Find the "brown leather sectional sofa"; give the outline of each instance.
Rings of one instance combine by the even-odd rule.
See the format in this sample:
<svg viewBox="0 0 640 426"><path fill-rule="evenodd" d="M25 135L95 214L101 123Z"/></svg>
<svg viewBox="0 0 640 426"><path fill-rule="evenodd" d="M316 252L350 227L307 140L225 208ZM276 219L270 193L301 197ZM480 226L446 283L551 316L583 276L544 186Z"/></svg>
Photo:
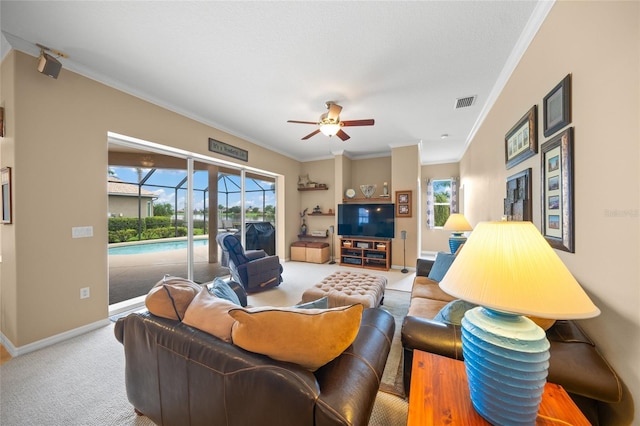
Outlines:
<svg viewBox="0 0 640 426"><path fill-rule="evenodd" d="M593 425L606 425L613 424L606 419L610 411L606 405L620 402L622 395L622 385L617 375L598 351L595 345L575 321L557 321L547 332L547 337L550 342L550 363L547 381L562 385ZM413 284L412 297L408 314L404 320L401 335L404 352L403 376L406 395L408 396L413 355L413 350L420 350L456 359L463 359L460 326L432 320L438 312L454 298L441 290L437 282L427 278L434 261L418 259L416 277Z"/></svg>
<svg viewBox="0 0 640 426"><path fill-rule="evenodd" d="M131 314L116 321L115 336L124 346L126 365L125 370L127 397L136 410L150 418L154 423L165 426L212 425L222 426L227 425L367 425L371 414L389 351L395 327L393 317L381 309L365 309L356 340L339 357L313 372L295 364L276 361L268 357L247 351L180 322L154 316L148 313Z"/></svg>

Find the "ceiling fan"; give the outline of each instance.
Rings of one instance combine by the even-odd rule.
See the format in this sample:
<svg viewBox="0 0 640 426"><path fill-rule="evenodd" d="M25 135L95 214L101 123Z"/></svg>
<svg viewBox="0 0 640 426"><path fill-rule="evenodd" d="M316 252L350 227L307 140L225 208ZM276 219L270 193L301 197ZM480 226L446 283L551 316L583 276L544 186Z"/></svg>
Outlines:
<svg viewBox="0 0 640 426"><path fill-rule="evenodd" d="M330 137L336 135L343 141L349 140L350 136L345 133L341 128L345 126L367 126L374 125L374 119L350 120L341 121L339 115L343 107L329 100L326 104L328 111L320 116L320 121L316 122L289 120L286 122L294 123L318 125L318 129L303 137L302 140L306 140L320 132Z"/></svg>

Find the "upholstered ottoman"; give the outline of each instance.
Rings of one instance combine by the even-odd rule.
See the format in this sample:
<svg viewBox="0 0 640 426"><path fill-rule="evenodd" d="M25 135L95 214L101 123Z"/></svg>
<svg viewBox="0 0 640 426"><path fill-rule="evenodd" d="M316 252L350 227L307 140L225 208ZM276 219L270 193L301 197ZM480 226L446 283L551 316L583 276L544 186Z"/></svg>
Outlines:
<svg viewBox="0 0 640 426"><path fill-rule="evenodd" d="M356 273L348 271L339 271L326 277L321 282L306 290L302 296L302 303L310 302L328 295L329 307L336 307L359 303L366 308L371 308L379 306L382 302L387 282L387 277L364 273Z"/></svg>

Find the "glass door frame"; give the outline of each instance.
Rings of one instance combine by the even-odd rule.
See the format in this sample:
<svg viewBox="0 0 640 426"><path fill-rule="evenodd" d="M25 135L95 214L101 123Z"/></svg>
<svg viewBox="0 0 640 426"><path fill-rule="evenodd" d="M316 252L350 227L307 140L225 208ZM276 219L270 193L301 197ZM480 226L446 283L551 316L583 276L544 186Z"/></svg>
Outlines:
<svg viewBox="0 0 640 426"><path fill-rule="evenodd" d="M194 246L193 224L194 182L195 161L238 171L240 176L241 188L240 204L241 216L240 233L243 246L246 242L245 234L246 230L245 193L245 181L247 173L262 175L275 181L275 199L278 200L278 175L274 173L195 153L173 147L139 139L108 131L108 145L113 144L119 146L171 156L187 161L187 181L185 205L185 218L187 222L187 278L192 280L194 275ZM276 204L276 223L278 214L278 209ZM215 240L209 242L216 244ZM208 193L211 194L211 188Z"/></svg>

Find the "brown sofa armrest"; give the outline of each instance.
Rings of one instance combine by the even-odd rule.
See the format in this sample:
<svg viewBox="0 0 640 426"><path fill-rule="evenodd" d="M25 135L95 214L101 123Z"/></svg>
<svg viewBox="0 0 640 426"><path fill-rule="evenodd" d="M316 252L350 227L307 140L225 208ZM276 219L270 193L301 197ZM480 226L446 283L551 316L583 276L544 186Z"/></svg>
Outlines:
<svg viewBox="0 0 640 426"><path fill-rule="evenodd" d="M462 359L462 351L460 326L454 325L413 316L406 316L403 322L401 335L403 347L409 349L416 349L456 359Z"/></svg>
<svg viewBox="0 0 640 426"><path fill-rule="evenodd" d="M424 318L412 316L406 316L403 322L401 336L403 348L403 380L405 395L409 395L413 355L413 350L419 350L461 360L463 358L460 332L460 326L435 321Z"/></svg>
<svg viewBox="0 0 640 426"><path fill-rule="evenodd" d="M616 403L622 399L622 385L616 373L598 351L596 347L575 321L557 321L555 325L547 331L547 336L550 342L550 362L548 377L549 382L561 384L568 392L605 402Z"/></svg>

